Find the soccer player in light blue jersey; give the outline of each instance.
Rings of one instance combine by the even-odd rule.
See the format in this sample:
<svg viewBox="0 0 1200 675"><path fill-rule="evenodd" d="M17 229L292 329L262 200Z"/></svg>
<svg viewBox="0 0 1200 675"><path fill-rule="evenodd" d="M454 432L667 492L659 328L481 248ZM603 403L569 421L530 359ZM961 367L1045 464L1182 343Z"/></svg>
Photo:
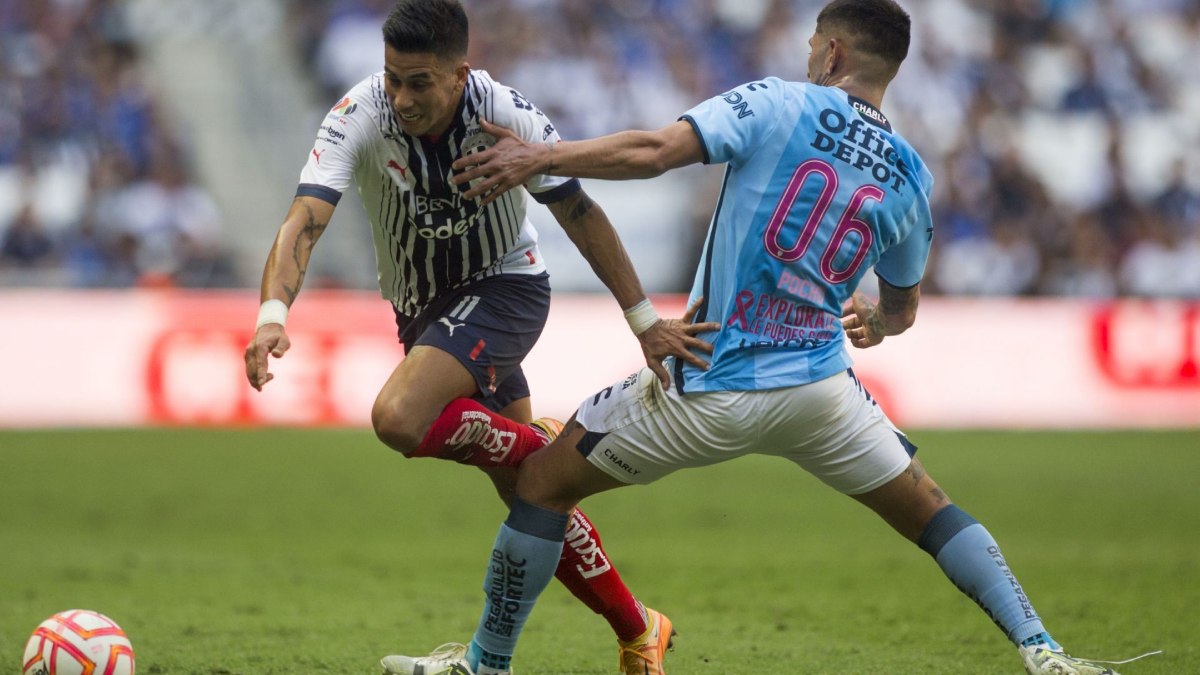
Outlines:
<svg viewBox="0 0 1200 675"><path fill-rule="evenodd" d="M1015 645L1028 673L1112 674L1108 666L1068 656L1050 635L986 528L953 503L913 456L916 450L854 377L845 342L866 349L906 330L915 321L921 282L933 232L929 204L933 180L917 152L893 129L881 108L886 89L908 52L911 19L893 0L834 0L821 11L810 45L807 85L765 77L695 106L672 125L654 132L630 131L581 142L530 144L491 124L484 129L501 139L494 148L458 162L459 181L477 181L468 196L494 197L538 174L613 179L648 178L691 163L724 163L727 169L684 321L703 324L713 351L708 370L676 360L668 389L648 368L586 399L559 438L520 467L516 500L494 543L485 582L486 606L472 642L422 657L387 656L382 663L387 673L482 675L509 673L517 639L537 597L553 576L571 510L586 496L625 485L650 483L678 469L708 465L751 453L785 456L827 484L874 510L901 534L932 555L949 580L979 604ZM624 673L661 673L673 629L664 616L648 612L651 652L621 653ZM877 305L854 291L864 274L873 267L881 288Z"/></svg>

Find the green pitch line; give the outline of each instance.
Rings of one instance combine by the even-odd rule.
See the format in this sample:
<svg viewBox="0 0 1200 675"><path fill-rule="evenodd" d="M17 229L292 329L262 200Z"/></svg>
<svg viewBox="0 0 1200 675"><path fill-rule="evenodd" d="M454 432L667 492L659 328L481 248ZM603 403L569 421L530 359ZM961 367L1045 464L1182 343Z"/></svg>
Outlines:
<svg viewBox="0 0 1200 675"><path fill-rule="evenodd" d="M0 433L0 672L17 672L26 636L44 617L67 608L99 609L121 623L134 643L140 675L373 673L379 655L424 652L446 641L469 639L480 610L482 572L495 530L505 513L481 472L431 460L404 460L381 446L369 432L144 430ZM632 488L599 496L586 503L612 557L637 595L673 618L681 634L667 665L678 675L830 673L1009 674L1022 672L1015 651L972 603L950 587L928 556L901 540L866 510L778 459L750 458L719 467L676 474L649 488ZM1128 675L1200 672L1196 627L1200 625L1200 433L912 433L926 466L954 500L990 527L1053 634L1078 656L1118 659L1161 647L1167 654L1121 668ZM535 611L517 656L520 675L615 673L616 649L608 627L554 585Z"/></svg>

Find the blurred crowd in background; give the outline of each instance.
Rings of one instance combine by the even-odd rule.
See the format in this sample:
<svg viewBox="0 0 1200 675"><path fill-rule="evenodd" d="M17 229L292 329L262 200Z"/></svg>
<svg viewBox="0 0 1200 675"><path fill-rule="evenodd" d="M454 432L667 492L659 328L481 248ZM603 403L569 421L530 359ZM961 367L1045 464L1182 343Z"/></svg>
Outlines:
<svg viewBox="0 0 1200 675"><path fill-rule="evenodd" d="M158 286L225 287L241 284L223 247L221 214L210 194L192 178L187 145L147 86L138 45L126 29L115 0L0 0L0 285L100 287Z"/></svg>
<svg viewBox="0 0 1200 675"><path fill-rule="evenodd" d="M909 0L903 3L914 16L914 44L883 110L925 158L935 176L935 247L923 290L956 295L1023 295L1200 297L1200 68L1200 0ZM139 71L139 52L107 10L118 0L0 0L0 270L55 270L47 277L80 287L165 282L188 286L253 285L257 277L236 278L221 245L222 215L209 196L189 178L187 146L149 94ZM823 0L464 0L472 21L471 63L520 90L546 112L567 139L662 126L699 101L765 75L805 81L809 37ZM392 0L285 0L294 53L329 106L382 62L380 26ZM706 228L720 174L698 186L696 229ZM624 233L654 223L617 223Z"/></svg>

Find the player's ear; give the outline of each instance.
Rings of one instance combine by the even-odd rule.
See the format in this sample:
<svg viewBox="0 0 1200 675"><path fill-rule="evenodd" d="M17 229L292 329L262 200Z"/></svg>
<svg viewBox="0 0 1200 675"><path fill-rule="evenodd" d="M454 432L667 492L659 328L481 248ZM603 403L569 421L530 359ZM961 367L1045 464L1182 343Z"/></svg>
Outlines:
<svg viewBox="0 0 1200 675"><path fill-rule="evenodd" d="M844 53L845 46L842 41L835 37L830 37L828 40L828 49L825 60L823 74L827 77L832 76L844 57Z"/></svg>
<svg viewBox="0 0 1200 675"><path fill-rule="evenodd" d="M469 62L463 61L455 68L455 76L457 84L463 85L467 82L470 70Z"/></svg>

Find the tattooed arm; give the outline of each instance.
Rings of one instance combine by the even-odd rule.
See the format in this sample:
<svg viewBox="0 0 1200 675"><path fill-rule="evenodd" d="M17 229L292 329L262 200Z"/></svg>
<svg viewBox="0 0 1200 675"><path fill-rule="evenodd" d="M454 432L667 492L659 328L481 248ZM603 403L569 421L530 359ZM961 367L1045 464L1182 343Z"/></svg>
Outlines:
<svg viewBox="0 0 1200 675"><path fill-rule="evenodd" d="M599 278L612 293L623 309L629 309L646 299L638 276L617 233L603 210L581 190L570 197L547 206ZM648 365L659 377L665 388L669 385L669 375L661 363L668 355L682 358L702 368L706 368L706 361L688 349L711 353L712 345L694 337L697 333L716 329L715 324L692 324L688 321L661 320L637 335Z"/></svg>
<svg viewBox="0 0 1200 675"><path fill-rule="evenodd" d="M315 197L296 197L284 222L281 226L269 255L264 271L261 289L261 300L265 301L273 298L282 300L290 306L294 301L303 283L312 250L330 221L335 205Z"/></svg>
<svg viewBox="0 0 1200 675"><path fill-rule="evenodd" d="M880 298L878 304L873 303L862 294L856 292L844 310L842 322L848 338L855 347L866 348L880 344L886 336L900 334L912 326L915 321L920 296L919 285L908 288L897 288L879 279Z"/></svg>
<svg viewBox="0 0 1200 675"><path fill-rule="evenodd" d="M632 307L646 298L642 286L624 247L606 214L582 189L569 198L547 205L551 212L599 278L612 293L623 310Z"/></svg>
<svg viewBox="0 0 1200 675"><path fill-rule="evenodd" d="M296 197L279 231L265 265L261 288L261 301L278 300L290 307L302 287L313 248L330 221L334 210L334 204L312 197ZM268 371L268 354L279 359L288 349L291 343L280 323L267 323L259 327L245 351L246 374L251 385L258 390L274 377Z"/></svg>

